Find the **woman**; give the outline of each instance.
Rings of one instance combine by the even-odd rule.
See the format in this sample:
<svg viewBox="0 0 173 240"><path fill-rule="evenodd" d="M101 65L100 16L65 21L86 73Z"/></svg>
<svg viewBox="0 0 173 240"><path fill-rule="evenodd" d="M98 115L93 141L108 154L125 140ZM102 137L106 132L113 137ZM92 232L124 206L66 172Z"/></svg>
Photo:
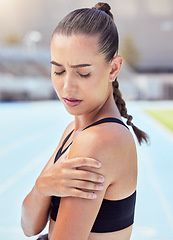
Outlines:
<svg viewBox="0 0 173 240"><path fill-rule="evenodd" d="M147 142L147 135L132 124L132 116L127 114L127 110L118 87L117 77L122 66L123 59L118 54L118 34L109 5L105 3L99 3L92 9L82 9L76 10L67 15L58 25L53 34L51 45L52 82L59 98L63 103L67 111L75 117L74 121L67 128L64 133L57 149L37 180L33 189L23 202L22 225L25 234L29 236L37 234L43 230L50 216L48 239L53 240L106 240L120 240L130 239L134 217L137 176L137 158L134 140L127 126L122 122L121 117L127 118L127 125L131 125L141 145L143 140ZM99 160L101 168L97 165Z"/></svg>

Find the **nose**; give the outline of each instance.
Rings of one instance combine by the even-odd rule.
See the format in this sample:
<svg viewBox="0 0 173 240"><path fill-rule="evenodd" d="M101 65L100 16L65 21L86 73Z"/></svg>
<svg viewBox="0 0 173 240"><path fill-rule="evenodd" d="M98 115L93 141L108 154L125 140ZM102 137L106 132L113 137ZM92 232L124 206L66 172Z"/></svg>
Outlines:
<svg viewBox="0 0 173 240"><path fill-rule="evenodd" d="M77 86L76 85L75 79L69 74L66 74L65 78L64 79L64 84L63 88L64 92L68 93L74 91L75 90Z"/></svg>

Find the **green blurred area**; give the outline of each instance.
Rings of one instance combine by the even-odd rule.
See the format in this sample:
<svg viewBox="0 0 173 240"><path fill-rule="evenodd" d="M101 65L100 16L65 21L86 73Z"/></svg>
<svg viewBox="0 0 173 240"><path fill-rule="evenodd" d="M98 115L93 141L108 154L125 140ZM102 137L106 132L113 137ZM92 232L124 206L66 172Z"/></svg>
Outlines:
<svg viewBox="0 0 173 240"><path fill-rule="evenodd" d="M151 116L157 120L165 126L172 131L173 131L173 110L146 110L146 114L147 113Z"/></svg>

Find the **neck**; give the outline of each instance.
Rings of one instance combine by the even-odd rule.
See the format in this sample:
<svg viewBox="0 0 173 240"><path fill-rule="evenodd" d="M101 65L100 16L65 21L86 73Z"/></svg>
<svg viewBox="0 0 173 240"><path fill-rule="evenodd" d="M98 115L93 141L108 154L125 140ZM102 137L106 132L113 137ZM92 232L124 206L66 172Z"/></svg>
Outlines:
<svg viewBox="0 0 173 240"><path fill-rule="evenodd" d="M115 117L121 119L121 116L117 107L114 100L113 95L114 94L110 94L104 103L97 108L90 112L83 115L77 116L75 116L75 131L82 131L85 127L102 118L109 117Z"/></svg>

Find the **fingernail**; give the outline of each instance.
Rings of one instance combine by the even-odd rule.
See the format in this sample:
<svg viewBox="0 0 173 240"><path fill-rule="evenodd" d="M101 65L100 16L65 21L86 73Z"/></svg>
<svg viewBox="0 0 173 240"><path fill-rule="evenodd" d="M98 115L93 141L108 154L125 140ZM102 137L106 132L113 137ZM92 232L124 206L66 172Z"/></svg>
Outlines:
<svg viewBox="0 0 173 240"><path fill-rule="evenodd" d="M104 182L105 178L102 176L101 178L101 182Z"/></svg>
<svg viewBox="0 0 173 240"><path fill-rule="evenodd" d="M98 167L101 167L101 162L98 162Z"/></svg>
<svg viewBox="0 0 173 240"><path fill-rule="evenodd" d="M97 196L94 192L92 195L93 200L94 199L98 197Z"/></svg>
<svg viewBox="0 0 173 240"><path fill-rule="evenodd" d="M101 190L103 189L103 185L101 184L97 187Z"/></svg>

